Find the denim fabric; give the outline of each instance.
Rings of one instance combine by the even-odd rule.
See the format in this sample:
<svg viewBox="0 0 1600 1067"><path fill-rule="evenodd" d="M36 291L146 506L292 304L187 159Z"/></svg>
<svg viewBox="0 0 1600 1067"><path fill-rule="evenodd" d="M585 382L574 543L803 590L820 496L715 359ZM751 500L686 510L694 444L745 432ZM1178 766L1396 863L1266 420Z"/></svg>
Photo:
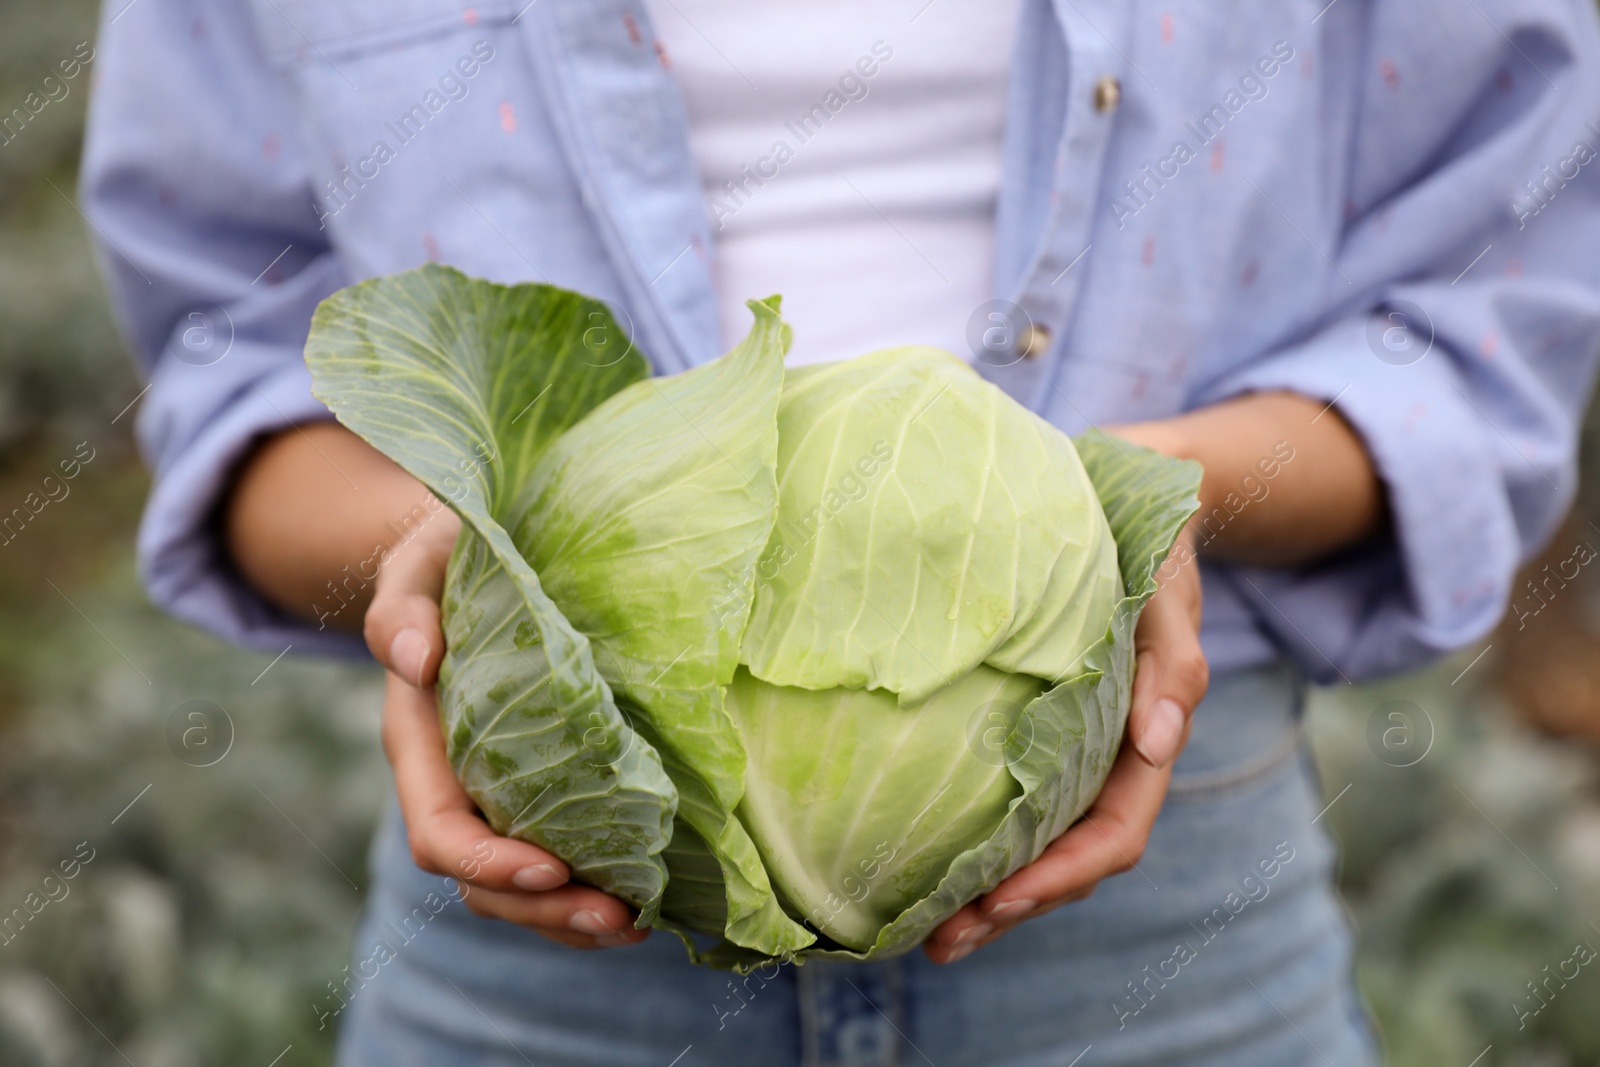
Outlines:
<svg viewBox="0 0 1600 1067"><path fill-rule="evenodd" d="M1351 936L1331 886L1334 849L1314 821L1322 805L1298 740L1302 684L1293 670L1272 666L1222 676L1197 713L1192 741L1177 765L1173 788L1138 869L1109 879L1087 900L1057 909L953 966L936 967L918 953L875 964L819 962L769 968L744 978L690 965L676 939L658 932L641 946L584 953L564 948L518 928L473 916L452 894L454 882L421 873L411 863L398 816L391 812L374 846L375 890L354 944L359 974L375 976L319 1003L329 1025L339 1025L341 1067L492 1065L554 1067L693 1067L704 1064L830 1067L931 1064L935 1067L1046 1067L1175 1064L1256 1067L1314 1064L1361 1067L1377 1062L1350 980Z"/></svg>
<svg viewBox="0 0 1600 1067"><path fill-rule="evenodd" d="M1600 35L1587 0L1025 0L1012 59L993 295L1050 332L1041 354L983 353L986 375L1063 429L1163 417L1252 390L1290 390L1334 406L1364 437L1389 494L1395 538L1292 570L1210 568L1203 645L1219 670L1289 655L1322 680L1399 670L1484 635L1504 610L1518 562L1552 532L1575 487L1574 443L1600 340L1600 184L1589 161L1600 142ZM311 395L301 351L314 303L343 284L435 259L498 281L551 281L610 301L661 373L717 356L716 243L691 156L679 92L641 0L146 0L106 5L81 187L122 320L151 381L138 431L156 475L139 547L151 595L174 613L257 648L362 652L358 639L310 627L263 601L227 564L212 517L238 461L258 437L328 413ZM906 47L945 5L908 2L906 28L886 43ZM1214 529L1273 488L1257 478L1219 506Z"/></svg>

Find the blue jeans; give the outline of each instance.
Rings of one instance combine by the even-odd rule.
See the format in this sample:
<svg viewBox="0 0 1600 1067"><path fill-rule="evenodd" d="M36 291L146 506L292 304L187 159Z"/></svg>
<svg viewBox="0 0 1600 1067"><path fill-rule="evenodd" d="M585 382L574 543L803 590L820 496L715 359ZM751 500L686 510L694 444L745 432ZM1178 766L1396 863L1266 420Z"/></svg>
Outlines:
<svg viewBox="0 0 1600 1067"><path fill-rule="evenodd" d="M1303 684L1288 668L1275 666L1220 676L1197 714L1190 744L1178 762L1172 789L1138 869L1105 881L1090 899L1054 910L954 966L938 967L917 953L879 964L812 963L769 968L745 978L689 965L676 938L658 933L641 946L584 953L566 949L519 928L474 916L451 894L453 883L415 869L393 811L373 846L374 889L356 939L351 975L315 1009L340 1027L341 1067L489 1065L688 1067L705 1064L830 1067L925 1063L934 1067L1046 1067L1178 1064L1232 1067L1375 1064L1372 1041L1351 983L1351 935L1332 887L1334 849L1314 821L1322 805L1299 738Z"/></svg>

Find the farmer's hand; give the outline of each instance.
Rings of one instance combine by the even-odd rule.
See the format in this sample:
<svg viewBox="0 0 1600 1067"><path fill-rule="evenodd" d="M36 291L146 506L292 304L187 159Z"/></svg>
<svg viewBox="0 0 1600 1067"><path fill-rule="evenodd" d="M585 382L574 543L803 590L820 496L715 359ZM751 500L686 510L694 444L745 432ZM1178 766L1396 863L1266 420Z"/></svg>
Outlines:
<svg viewBox="0 0 1600 1067"><path fill-rule="evenodd" d="M456 878L466 885L465 904L476 914L516 923L569 946L586 949L631 944L647 938L649 930L634 930L631 912L623 902L596 889L569 881L569 870L561 860L533 844L495 835L459 784L447 760L433 687L444 650L440 606L447 561L459 530L459 518L442 508L407 542L396 546L380 570L373 600L365 616L364 636L373 654L388 670L382 725L383 745L393 768L414 862L425 871Z"/></svg>
<svg viewBox="0 0 1600 1067"><path fill-rule="evenodd" d="M1189 716L1206 690L1207 670L1197 642L1201 597L1195 553L1260 566L1301 566L1388 532L1387 498L1361 437L1339 412L1336 400L1271 391L1250 393L1166 419L1118 427L1110 432L1164 454L1198 461L1203 468L1200 512L1161 570L1162 588L1148 604L1136 630L1138 662L1129 727L1130 746L1124 745L1103 790L1082 821L1050 845L1039 859L942 924L926 944L930 957L943 963L961 957L1022 919L1088 894L1100 878L1129 868L1139 859L1169 782L1171 764L1187 737ZM1203 519L1203 544L1195 545L1194 531Z"/></svg>
<svg viewBox="0 0 1600 1067"><path fill-rule="evenodd" d="M941 924L924 944L926 954L937 963L955 962L1004 934L1020 922L1091 894L1101 879L1130 869L1139 861L1169 786L1172 764L1187 739L1191 714L1207 690L1208 668L1197 639L1202 607L1200 581L1190 533L1184 532L1159 574L1162 585L1143 610L1135 632L1137 666L1128 727L1129 744L1123 744L1103 788L1083 818L1048 846L1041 856Z"/></svg>

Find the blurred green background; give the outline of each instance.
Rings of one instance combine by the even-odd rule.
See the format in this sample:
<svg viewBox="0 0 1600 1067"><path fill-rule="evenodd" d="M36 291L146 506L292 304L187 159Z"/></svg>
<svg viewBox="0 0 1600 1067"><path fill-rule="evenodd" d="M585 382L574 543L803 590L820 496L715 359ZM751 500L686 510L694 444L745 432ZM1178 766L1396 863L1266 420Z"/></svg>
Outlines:
<svg viewBox="0 0 1600 1067"><path fill-rule="evenodd" d="M361 897L369 830L390 786L377 743L379 682L371 668L244 653L163 617L145 602L132 569L132 540L147 480L129 438L141 386L110 319L83 225L72 203L87 84L83 77L0 150L0 515L21 504L84 441L95 451L65 498L49 504L0 551L0 916L37 906L26 925L0 933L0 1064L13 1065L327 1064L332 1046L310 1006L341 969ZM1579 944L1600 948L1600 582L1592 567L1520 628L1513 621L1483 645L1412 678L1317 693L1310 716L1312 743L1331 805L1323 820L1344 846L1343 891L1360 934L1359 979L1394 1065L1559 1067L1600 1062L1600 966L1588 966L1522 1027L1515 1006L1537 1007L1526 984L1558 969ZM59 59L92 34L96 5L85 0L39 5L0 0L0 105L18 104ZM1577 510L1541 564L1567 558L1580 541L1600 547L1600 463L1589 461ZM190 720L197 700L224 709L233 729L225 756L209 767L175 757L168 732L204 724L219 756L229 734L217 718ZM89 855L75 877L46 897L45 876Z"/></svg>

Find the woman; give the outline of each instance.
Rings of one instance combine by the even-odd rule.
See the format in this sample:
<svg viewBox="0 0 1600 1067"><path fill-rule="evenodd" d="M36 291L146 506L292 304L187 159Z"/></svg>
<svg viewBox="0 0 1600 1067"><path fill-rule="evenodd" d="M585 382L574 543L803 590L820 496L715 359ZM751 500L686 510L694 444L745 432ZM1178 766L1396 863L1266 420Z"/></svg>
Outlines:
<svg viewBox="0 0 1600 1067"><path fill-rule="evenodd" d="M1574 485L1574 436L1600 339L1599 207L1592 178L1600 37L1581 0L1481 0L1465 15L1445 0L1130 4L1107 0L730 4L716 0L538 0L532 3L148 0L107 12L82 190L120 309L152 380L139 428L157 474L140 542L151 593L174 613L258 648L348 652L364 641L389 671L383 730L400 801L374 844L372 896L350 968L309 1011L341 1028L341 1063L738 1064L1366 1064L1376 1055L1349 982L1350 934L1331 890L1332 851L1297 731L1304 678L1333 683L1411 667L1482 636L1502 612L1515 566L1553 530ZM885 344L932 342L967 356L996 384L1069 432L1093 423L1206 466L1202 508L1142 620L1129 744L1093 809L1040 858L935 930L923 956L859 966L815 963L744 982L685 963L678 945L631 929L629 912L533 845L492 836L444 762L431 688L442 650L437 600L456 524L410 477L333 422L311 395L300 351L314 304L342 285L428 258L497 280L546 280L608 300L661 373L709 360L743 330L742 299L779 290L798 334L791 362L849 357Z"/></svg>

